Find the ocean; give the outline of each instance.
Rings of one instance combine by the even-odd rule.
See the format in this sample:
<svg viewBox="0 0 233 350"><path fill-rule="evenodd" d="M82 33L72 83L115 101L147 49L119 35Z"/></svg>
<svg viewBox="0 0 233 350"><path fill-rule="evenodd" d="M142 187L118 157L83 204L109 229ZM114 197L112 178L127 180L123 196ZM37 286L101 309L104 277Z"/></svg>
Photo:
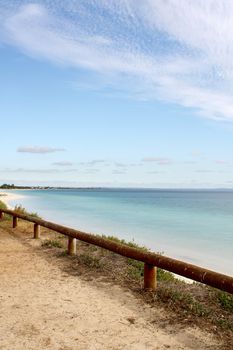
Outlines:
<svg viewBox="0 0 233 350"><path fill-rule="evenodd" d="M22 195L22 199L9 202L11 206L21 204L29 211L36 212L45 219L88 232L109 235L114 235L128 241L133 240L140 245L144 245L156 252L204 267L233 276L233 191L223 190L165 190L143 189L52 189L50 190L19 190L9 192Z"/></svg>

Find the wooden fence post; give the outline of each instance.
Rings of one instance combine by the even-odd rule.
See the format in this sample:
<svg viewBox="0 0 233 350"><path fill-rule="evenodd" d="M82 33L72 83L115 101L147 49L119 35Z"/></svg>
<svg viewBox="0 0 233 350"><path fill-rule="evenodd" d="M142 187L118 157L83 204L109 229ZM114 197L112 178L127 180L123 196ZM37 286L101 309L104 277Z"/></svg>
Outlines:
<svg viewBox="0 0 233 350"><path fill-rule="evenodd" d="M76 255L76 238L70 237L68 237L68 254L71 255Z"/></svg>
<svg viewBox="0 0 233 350"><path fill-rule="evenodd" d="M13 216L13 228L16 228L18 223L18 217L17 216Z"/></svg>
<svg viewBox="0 0 233 350"><path fill-rule="evenodd" d="M39 239L40 237L40 225L35 223L34 226L34 239Z"/></svg>
<svg viewBox="0 0 233 350"><path fill-rule="evenodd" d="M146 263L144 265L144 289L149 290L155 291L157 286L157 269L156 267Z"/></svg>

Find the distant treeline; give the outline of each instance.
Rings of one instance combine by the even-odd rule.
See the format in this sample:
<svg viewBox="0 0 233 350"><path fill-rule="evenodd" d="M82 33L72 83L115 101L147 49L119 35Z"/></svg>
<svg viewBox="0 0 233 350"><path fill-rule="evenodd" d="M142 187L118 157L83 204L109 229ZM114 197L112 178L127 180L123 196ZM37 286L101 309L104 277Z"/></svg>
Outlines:
<svg viewBox="0 0 233 350"><path fill-rule="evenodd" d="M12 184L2 184L0 187L0 189L29 189L32 187L26 186L19 186Z"/></svg>
<svg viewBox="0 0 233 350"><path fill-rule="evenodd" d="M12 184L2 184L0 187L0 189L48 189L51 187L47 187L31 186L19 186Z"/></svg>
<svg viewBox="0 0 233 350"><path fill-rule="evenodd" d="M12 184L2 184L0 187L0 189L34 189L47 190L49 189L54 190L59 189L59 190L63 189L68 190L78 189L87 190L93 190L93 189L97 190L101 190L103 188L101 187L60 187L42 186L19 186Z"/></svg>

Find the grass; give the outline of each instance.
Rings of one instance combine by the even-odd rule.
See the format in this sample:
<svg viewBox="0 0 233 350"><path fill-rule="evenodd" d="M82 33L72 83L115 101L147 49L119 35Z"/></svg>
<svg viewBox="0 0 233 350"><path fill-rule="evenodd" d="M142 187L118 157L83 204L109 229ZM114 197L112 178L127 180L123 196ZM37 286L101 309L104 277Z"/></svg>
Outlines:
<svg viewBox="0 0 233 350"><path fill-rule="evenodd" d="M8 209L6 204L4 202L0 201L0 209ZM11 216L6 214L4 216L4 220L10 220L11 218Z"/></svg>
<svg viewBox="0 0 233 350"><path fill-rule="evenodd" d="M128 272L129 276L133 278L138 280L142 278L144 271L144 264L143 262L128 258L127 260L128 268ZM123 239L120 239L114 236L108 236L102 235L103 238L109 239L115 242L120 243L126 245L130 247L136 248L143 251L148 252L150 251L147 247L138 245L133 241L128 242ZM159 268L157 270L157 277L158 281L172 281L177 280L173 274ZM164 253L156 253L161 255Z"/></svg>
<svg viewBox="0 0 233 350"><path fill-rule="evenodd" d="M101 262L101 260L95 257L91 256L88 254L83 253L78 256L78 261L89 267L100 269L103 265Z"/></svg>
<svg viewBox="0 0 233 350"><path fill-rule="evenodd" d="M195 316L202 317L208 317L211 313L211 309L207 307L195 297L195 295L190 293L190 292L185 290L185 286L181 289L181 285L177 286L171 285L167 285L169 286L163 286L158 292L158 296L163 302L168 303L172 306L175 311L178 307L191 314ZM180 282L181 284L183 283L184 285L184 282Z"/></svg>
<svg viewBox="0 0 233 350"><path fill-rule="evenodd" d="M126 245L130 247L139 249L146 252L149 252L149 249L147 247L138 245L138 244L133 241L135 240L131 241L127 241L123 239L120 239L117 237L109 235L103 235L100 237L107 239L114 241L114 242Z"/></svg>
<svg viewBox="0 0 233 350"><path fill-rule="evenodd" d="M47 240L42 241L41 245L42 247L53 248L53 247L56 248L63 248L63 246L61 242L57 240L45 239Z"/></svg>
<svg viewBox="0 0 233 350"><path fill-rule="evenodd" d="M17 213L27 215L38 218L40 218L38 214L35 212L29 212L21 205L17 205L14 207L14 211Z"/></svg>
<svg viewBox="0 0 233 350"><path fill-rule="evenodd" d="M228 330L233 331L233 323L228 321L229 320L224 319L220 319L216 321L218 322L217 323L219 327L223 330L227 330L226 331Z"/></svg>
<svg viewBox="0 0 233 350"><path fill-rule="evenodd" d="M222 291L218 291L217 293L217 297L220 304L222 308L233 313L233 295Z"/></svg>
<svg viewBox="0 0 233 350"><path fill-rule="evenodd" d="M141 279L144 273L144 264L143 262L128 258L127 261L127 263L129 267L129 272L130 276L137 279ZM178 281L172 273L166 271L159 268L157 268L157 280L160 281Z"/></svg>
<svg viewBox="0 0 233 350"><path fill-rule="evenodd" d="M16 205L13 210L17 213L31 216L38 218L40 218L38 214L35 212L29 212L21 205ZM0 209L8 209L7 205L4 202L0 201ZM12 218L13 217L9 215L5 215L4 218L8 220Z"/></svg>
<svg viewBox="0 0 233 350"><path fill-rule="evenodd" d="M6 204L1 201L0 202L0 209L7 209L7 208Z"/></svg>

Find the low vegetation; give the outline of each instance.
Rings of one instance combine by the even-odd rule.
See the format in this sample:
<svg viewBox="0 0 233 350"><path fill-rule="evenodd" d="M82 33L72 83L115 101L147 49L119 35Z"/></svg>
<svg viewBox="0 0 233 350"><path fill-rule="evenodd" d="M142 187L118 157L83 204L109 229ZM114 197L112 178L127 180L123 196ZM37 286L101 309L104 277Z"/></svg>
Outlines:
<svg viewBox="0 0 233 350"><path fill-rule="evenodd" d="M39 218L39 215L35 212L29 212L23 207L21 206L23 205L17 205L14 207L14 211L17 213L31 216L38 218Z"/></svg>
<svg viewBox="0 0 233 350"><path fill-rule="evenodd" d="M223 309L227 310L228 311L233 312L233 295L231 295L221 291L220 290L217 294L217 298L219 302Z"/></svg>
<svg viewBox="0 0 233 350"><path fill-rule="evenodd" d="M1 201L0 202L0 209L7 209L7 208L6 204ZM7 215L5 215L4 218L6 220L10 220L11 218L11 216Z"/></svg>
<svg viewBox="0 0 233 350"><path fill-rule="evenodd" d="M6 204L1 201L0 202L0 209L7 209L7 208Z"/></svg>
<svg viewBox="0 0 233 350"><path fill-rule="evenodd" d="M58 240L57 240L46 239L42 241L41 245L42 247L53 248L51 247L57 248L61 248L63 247L62 243Z"/></svg>
<svg viewBox="0 0 233 350"><path fill-rule="evenodd" d="M16 205L13 210L17 213L31 216L38 218L40 218L40 216L35 212L29 212L21 205ZM0 201L0 209L8 209L6 204L4 202ZM9 215L5 215L5 219L11 219L11 216Z"/></svg>

